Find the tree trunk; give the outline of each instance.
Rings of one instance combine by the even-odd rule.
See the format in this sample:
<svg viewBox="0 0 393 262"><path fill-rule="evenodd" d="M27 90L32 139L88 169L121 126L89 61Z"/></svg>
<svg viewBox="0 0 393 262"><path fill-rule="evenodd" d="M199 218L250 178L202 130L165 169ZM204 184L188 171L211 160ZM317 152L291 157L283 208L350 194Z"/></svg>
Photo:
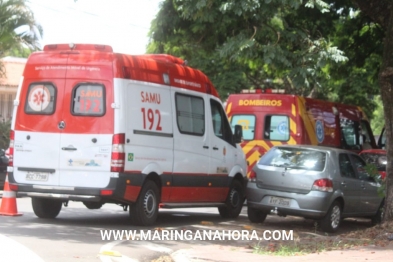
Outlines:
<svg viewBox="0 0 393 262"><path fill-rule="evenodd" d="M386 142L387 158L388 160L387 164L386 187L385 210L384 221L393 221L393 150L393 139L392 135L393 127L393 8L390 8L389 13L390 13L388 21L386 25L386 32L384 41L383 60L379 74L379 82L381 90L381 95L384 108L385 122Z"/></svg>

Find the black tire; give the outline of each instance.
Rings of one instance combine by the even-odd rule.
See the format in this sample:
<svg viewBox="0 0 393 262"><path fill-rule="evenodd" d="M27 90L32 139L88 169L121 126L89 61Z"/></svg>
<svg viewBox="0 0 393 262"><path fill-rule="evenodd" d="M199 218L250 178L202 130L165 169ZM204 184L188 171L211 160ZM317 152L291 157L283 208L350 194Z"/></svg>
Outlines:
<svg viewBox="0 0 393 262"><path fill-rule="evenodd" d="M268 214L261 211L254 208L252 208L248 207L247 210L248 219L253 223L263 223L265 220Z"/></svg>
<svg viewBox="0 0 393 262"><path fill-rule="evenodd" d="M158 216L159 195L159 190L157 184L150 180L147 180L144 185L135 204L129 205L129 212L132 223L136 225L143 226L149 226L155 223Z"/></svg>
<svg viewBox="0 0 393 262"><path fill-rule="evenodd" d="M99 202L83 202L84 205L89 209L100 209L103 205L103 203Z"/></svg>
<svg viewBox="0 0 393 262"><path fill-rule="evenodd" d="M237 218L239 215L242 209L245 198L245 195L244 188L239 180L234 180L229 190L228 197L227 195L226 205L218 208L220 214L222 218Z"/></svg>
<svg viewBox="0 0 393 262"><path fill-rule="evenodd" d="M342 213L342 209L341 205L339 201L334 201L330 207L327 213L324 218L320 220L320 225L322 230L326 232L330 232L332 233L336 232L341 224L342 220L341 213Z"/></svg>
<svg viewBox="0 0 393 262"><path fill-rule="evenodd" d="M382 223L383 218L384 214L384 203L383 201L378 209L377 213L372 217L371 218L371 222L374 227L376 225Z"/></svg>
<svg viewBox="0 0 393 262"><path fill-rule="evenodd" d="M40 218L45 218L52 219L57 217L61 210L63 202L61 200L53 199L41 198L37 198L33 197L32 200L32 204L33 210L36 216Z"/></svg>

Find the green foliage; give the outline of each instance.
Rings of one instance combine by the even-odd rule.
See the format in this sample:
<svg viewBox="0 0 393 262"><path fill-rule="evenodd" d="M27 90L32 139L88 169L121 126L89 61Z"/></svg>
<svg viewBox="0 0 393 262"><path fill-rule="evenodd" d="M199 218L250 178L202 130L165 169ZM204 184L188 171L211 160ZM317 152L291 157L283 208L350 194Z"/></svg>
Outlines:
<svg viewBox="0 0 393 262"><path fill-rule="evenodd" d="M39 37L41 36L43 31L40 25L37 24L33 13L27 5L27 0L0 0L0 15L1 19L0 24L0 54L3 54L13 49L17 49L22 50L27 47L32 50L39 50Z"/></svg>
<svg viewBox="0 0 393 262"><path fill-rule="evenodd" d="M330 62L337 63L347 60L343 53L329 41L321 35L319 30L315 28L311 30L304 26L304 16L298 17L297 12L313 14L307 25L314 25L322 16L319 10L310 8L296 0L268 1L255 1L233 0L229 1L195 0L164 0L157 17L152 23L150 36L151 40L148 52L157 53L164 52L180 56L190 61L190 65L197 66L208 75L219 90L227 90L219 93L229 93L233 90L239 90L240 86L233 86L238 83L247 88L259 88L264 87L267 79L272 79L282 87L289 89L293 93L308 95L313 88L320 85L321 79L326 78L328 73L321 70ZM225 68L236 68L240 75L235 78L240 81L232 82L232 86L225 85L228 73L221 73ZM214 58L215 64L222 67L211 70L196 62L192 62L200 57ZM324 11L328 5L321 1L307 1L307 6L314 6ZM329 23L320 23L322 27ZM208 73L213 70L214 75Z"/></svg>
<svg viewBox="0 0 393 262"><path fill-rule="evenodd" d="M377 135L381 134L383 128L385 123L384 122L384 115L382 102L380 96L377 96L373 98L376 105L376 108L373 113L373 119L371 122L371 127L373 131L374 134Z"/></svg>
<svg viewBox="0 0 393 262"><path fill-rule="evenodd" d="M27 5L27 0L0 0L0 57L10 54L18 54L23 57L27 54L25 49L35 50L39 50L39 39L43 31L40 25L37 24L35 20L32 12ZM4 65L0 62L0 77L5 75Z"/></svg>
<svg viewBox="0 0 393 262"><path fill-rule="evenodd" d="M379 173L377 168L375 164L368 163L365 167L366 172L377 181L381 185L378 189L378 194L382 197L384 198L386 194L386 180L382 180L381 177L380 173Z"/></svg>
<svg viewBox="0 0 393 262"><path fill-rule="evenodd" d="M189 61L189 65L198 68L207 74L224 100L228 94L247 88L262 88L269 87L285 89L289 93L331 100L337 102L361 106L371 120L376 104L371 98L379 93L378 72L381 63L382 41L384 34L380 27L358 11L351 0L338 0L326 2L317 0L302 1L294 0L246 0L164 0L156 19L152 21L150 33L151 40L147 53L167 53L181 57Z"/></svg>

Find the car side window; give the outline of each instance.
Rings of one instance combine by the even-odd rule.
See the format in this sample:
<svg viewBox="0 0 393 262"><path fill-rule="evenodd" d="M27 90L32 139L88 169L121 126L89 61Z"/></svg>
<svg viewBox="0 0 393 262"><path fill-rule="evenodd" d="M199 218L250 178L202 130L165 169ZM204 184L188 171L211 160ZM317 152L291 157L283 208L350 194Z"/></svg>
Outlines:
<svg viewBox="0 0 393 262"><path fill-rule="evenodd" d="M215 136L226 141L234 146L232 130L230 125L226 117L226 115L220 103L216 101L211 99L210 102L211 107L212 121L213 129Z"/></svg>
<svg viewBox="0 0 393 262"><path fill-rule="evenodd" d="M351 155L352 160L357 174L357 178L360 180L373 180L371 176L367 173L366 168L366 164L364 160L359 156L355 155Z"/></svg>
<svg viewBox="0 0 393 262"><path fill-rule="evenodd" d="M351 178L356 179L356 174L351 163L349 156L346 154L340 154L339 157L339 161L340 173L342 177Z"/></svg>

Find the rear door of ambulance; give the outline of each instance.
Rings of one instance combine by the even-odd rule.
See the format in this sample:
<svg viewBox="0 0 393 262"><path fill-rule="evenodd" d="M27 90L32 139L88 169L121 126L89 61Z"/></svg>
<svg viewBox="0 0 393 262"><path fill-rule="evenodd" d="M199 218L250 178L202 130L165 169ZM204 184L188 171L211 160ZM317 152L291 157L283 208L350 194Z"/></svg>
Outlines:
<svg viewBox="0 0 393 262"><path fill-rule="evenodd" d="M33 185L37 188L43 189L76 190L75 188L99 188L106 187L109 183L110 177L111 147L114 128L113 110L110 106L113 100L112 84L113 80L111 54L92 50L61 50L67 47L58 46L52 50L33 55L27 63L14 126L14 177L17 183Z"/></svg>

